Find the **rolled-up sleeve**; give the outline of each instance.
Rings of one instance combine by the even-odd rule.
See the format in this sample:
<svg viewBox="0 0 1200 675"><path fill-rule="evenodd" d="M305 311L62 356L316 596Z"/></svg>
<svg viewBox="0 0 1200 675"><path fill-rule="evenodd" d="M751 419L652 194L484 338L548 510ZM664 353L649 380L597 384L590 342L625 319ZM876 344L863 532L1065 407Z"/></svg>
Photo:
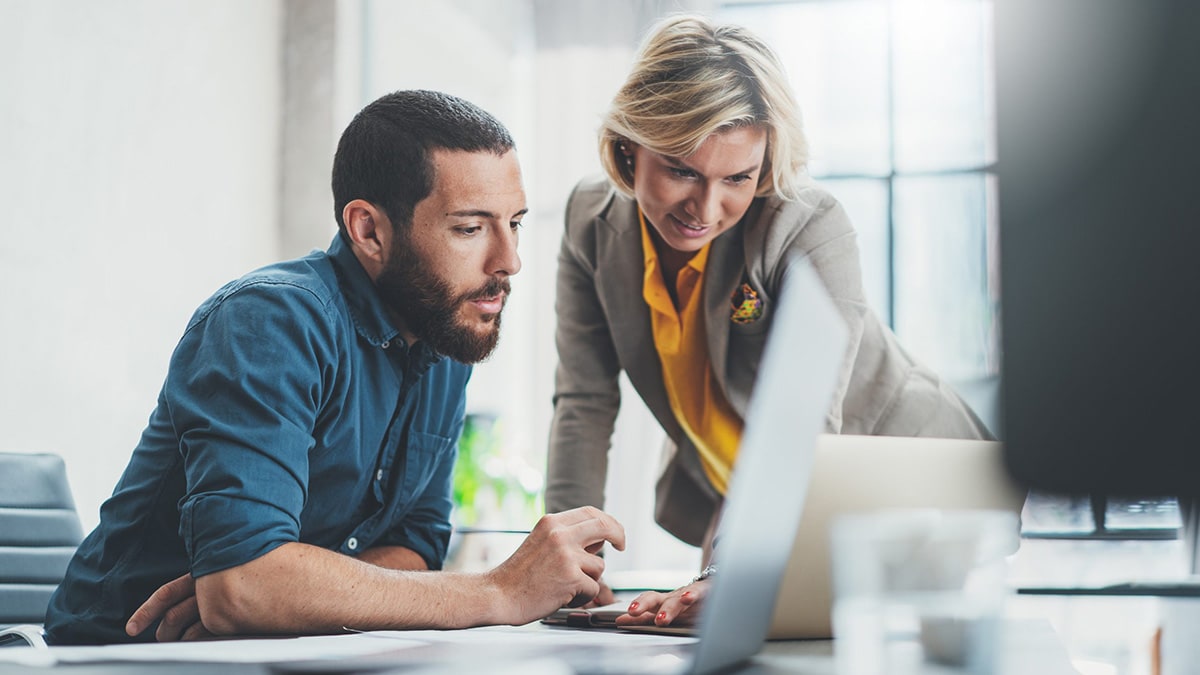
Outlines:
<svg viewBox="0 0 1200 675"><path fill-rule="evenodd" d="M309 453L314 444L313 429L324 395L325 369L336 361L327 305L307 289L287 284L260 281L231 290L200 309L174 354L165 391L185 468L186 491L180 502L180 533L196 577L247 563L288 542L299 541L301 513L308 497Z"/></svg>

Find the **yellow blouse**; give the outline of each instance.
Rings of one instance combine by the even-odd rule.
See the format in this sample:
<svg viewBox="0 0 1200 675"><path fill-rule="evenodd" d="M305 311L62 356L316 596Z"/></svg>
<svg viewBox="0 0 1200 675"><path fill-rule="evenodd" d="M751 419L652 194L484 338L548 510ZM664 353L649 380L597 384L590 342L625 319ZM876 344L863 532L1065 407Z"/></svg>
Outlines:
<svg viewBox="0 0 1200 675"><path fill-rule="evenodd" d="M677 309L663 280L656 250L643 215L639 209L644 255L643 299L651 310L653 340L662 364L664 383L672 411L680 425L698 450L703 467L712 484L723 495L726 491L742 433L743 421L727 401L712 374L703 311L703 275L710 247L706 244L678 273L674 284L679 305Z"/></svg>

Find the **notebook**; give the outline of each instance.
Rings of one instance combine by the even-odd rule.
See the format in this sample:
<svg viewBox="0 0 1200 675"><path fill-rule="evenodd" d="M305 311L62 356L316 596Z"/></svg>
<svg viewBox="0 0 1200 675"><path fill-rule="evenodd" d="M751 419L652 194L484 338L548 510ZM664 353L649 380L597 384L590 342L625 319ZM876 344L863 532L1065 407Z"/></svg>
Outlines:
<svg viewBox="0 0 1200 675"><path fill-rule="evenodd" d="M1004 469L1001 443L991 441L822 434L816 444L816 454L802 516L795 534L768 635L769 639L832 638L831 616L833 604L830 535L831 522L839 515L890 508L997 509L1019 514L1026 496ZM625 602L581 612L565 610L559 616L567 625L616 628L615 618L624 612ZM693 627L633 627L638 632L697 634Z"/></svg>
<svg viewBox="0 0 1200 675"><path fill-rule="evenodd" d="M747 413L737 466L728 489L720 533L720 569L698 620L698 641L684 648L678 659L648 659L633 648L624 655L604 654L602 660L585 657L574 651L567 659L578 672L665 672L712 673L748 659L760 649L770 630L775 602L792 547L792 538L800 519L817 446L847 344L847 330L818 277L807 262L797 260L786 272Z"/></svg>

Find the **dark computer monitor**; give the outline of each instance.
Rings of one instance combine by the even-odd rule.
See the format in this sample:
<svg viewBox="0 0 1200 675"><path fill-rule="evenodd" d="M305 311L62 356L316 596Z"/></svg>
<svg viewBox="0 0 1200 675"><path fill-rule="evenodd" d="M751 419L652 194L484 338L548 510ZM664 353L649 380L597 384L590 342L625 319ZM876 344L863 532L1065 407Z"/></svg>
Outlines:
<svg viewBox="0 0 1200 675"><path fill-rule="evenodd" d="M1059 493L1200 496L1200 3L1196 0L995 0L997 151L1001 275L1002 415L1007 464L1016 478L1030 487Z"/></svg>

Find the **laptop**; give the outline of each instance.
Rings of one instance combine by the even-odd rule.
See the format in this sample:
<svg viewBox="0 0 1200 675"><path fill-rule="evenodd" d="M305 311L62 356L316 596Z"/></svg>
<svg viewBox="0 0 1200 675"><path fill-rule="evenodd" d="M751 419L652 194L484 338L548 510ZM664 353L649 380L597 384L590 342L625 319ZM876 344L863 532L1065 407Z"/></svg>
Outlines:
<svg viewBox="0 0 1200 675"><path fill-rule="evenodd" d="M830 527L837 516L891 508L992 509L1020 513L1026 494L1012 480L1004 467L1001 444L994 441L822 434L818 438L808 491L801 519L795 533L769 629L768 639L833 638L831 617L833 605ZM586 617L576 612L570 619L579 625L616 628L615 618L624 612L624 603L593 610ZM681 626L637 626L626 630L695 636L697 628Z"/></svg>
<svg viewBox="0 0 1200 675"><path fill-rule="evenodd" d="M769 639L833 638L831 619L833 599L830 528L836 516L893 508L934 508L946 510L985 509L1009 511L1019 516L1027 494L1010 477L1004 466L1001 443L993 441L925 438L841 435L823 435L818 439L815 461L803 515L795 535L769 633Z"/></svg>
<svg viewBox="0 0 1200 675"><path fill-rule="evenodd" d="M679 659L649 658L638 649L607 651L601 659L581 655L575 650L565 657L578 672L661 672L710 673L724 670L757 654L768 635L777 598L803 508L816 452L816 445L832 398L848 339L847 330L819 278L806 261L793 261L786 273L748 409L738 459L727 493L720 532L720 569L698 620L696 643L677 647Z"/></svg>

